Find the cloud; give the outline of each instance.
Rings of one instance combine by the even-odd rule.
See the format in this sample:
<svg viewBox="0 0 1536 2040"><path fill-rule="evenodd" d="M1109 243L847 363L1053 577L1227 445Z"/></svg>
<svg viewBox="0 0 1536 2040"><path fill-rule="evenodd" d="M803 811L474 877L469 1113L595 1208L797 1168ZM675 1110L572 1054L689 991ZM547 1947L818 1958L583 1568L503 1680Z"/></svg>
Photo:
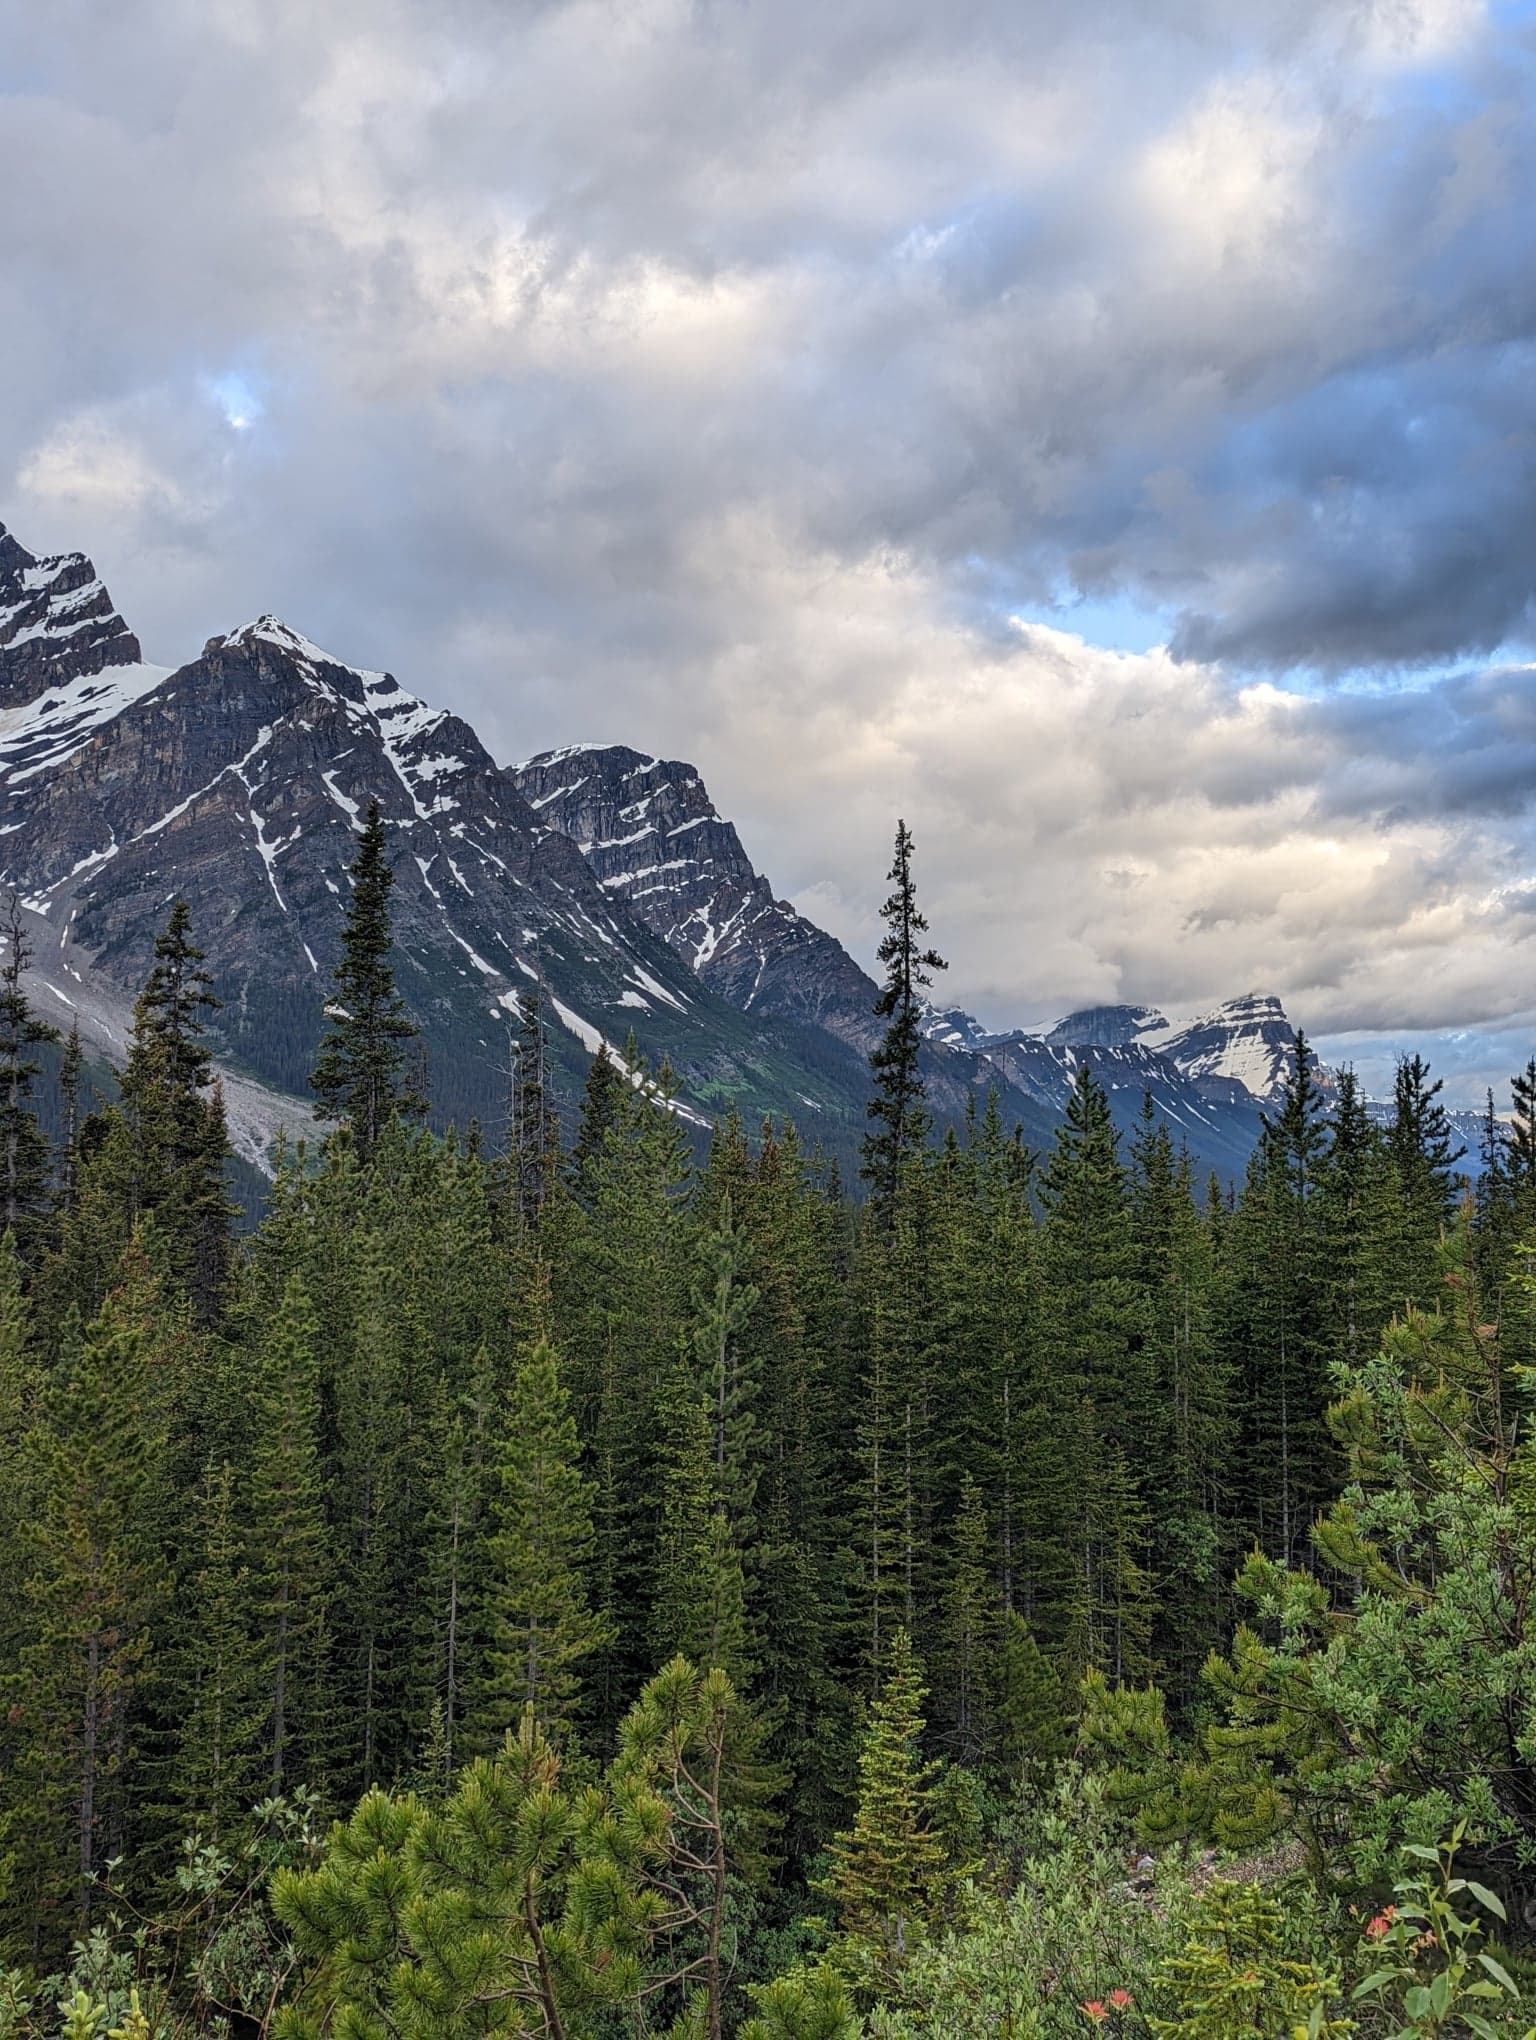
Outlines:
<svg viewBox="0 0 1536 2040"><path fill-rule="evenodd" d="M147 0L129 12L66 0L9 21L0 128L0 512L33 545L91 548L152 657L171 659L265 608L471 715L506 758L567 738L611 736L694 756L772 875L867 950L893 813L908 812L957 993L1000 1021L1118 994L1188 1004L1263 982L1339 1033L1502 1025L1528 962L1531 575L1536 427L1536 114L1530 30L1472 0L1182 0L1170 7L866 0L745 7L728 0L329 0ZM1169 652L1120 655L1064 633L1075 617L1126 617Z"/></svg>

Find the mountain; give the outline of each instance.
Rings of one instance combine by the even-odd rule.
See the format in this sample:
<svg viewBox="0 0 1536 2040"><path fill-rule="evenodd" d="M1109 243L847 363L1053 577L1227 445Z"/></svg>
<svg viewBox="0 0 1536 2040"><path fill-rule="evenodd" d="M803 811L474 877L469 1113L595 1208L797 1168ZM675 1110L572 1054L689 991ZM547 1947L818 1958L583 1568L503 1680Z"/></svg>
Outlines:
<svg viewBox="0 0 1536 2040"><path fill-rule="evenodd" d="M1160 1012L1147 1006L1120 1004L1082 1009L1066 1016L1045 1033L1044 1040L1053 1045L1119 1049L1146 1044L1148 1038L1167 1031L1168 1023Z"/></svg>
<svg viewBox="0 0 1536 2040"><path fill-rule="evenodd" d="M1276 1102L1284 1077L1294 1062L1296 1034L1277 997L1255 992L1227 1002L1183 1026L1142 1037L1197 1082L1235 1084L1265 1106Z"/></svg>
<svg viewBox="0 0 1536 2040"><path fill-rule="evenodd" d="M1139 1012L1142 1008L1095 1009L1082 1016L1069 1016L1044 1035L1020 1032L992 1037L983 1053L1011 1084L1044 1101L1063 1102L1080 1066L1086 1063L1108 1095L1112 1114L1123 1136L1134 1131L1146 1096L1177 1139L1187 1146L1201 1174L1217 1173L1225 1181L1240 1181L1260 1131L1260 1102L1237 1086L1225 1086L1194 1077L1171 1058L1146 1045L1127 1028L1108 1025L1103 1016L1110 1011Z"/></svg>
<svg viewBox="0 0 1536 2040"><path fill-rule="evenodd" d="M863 1067L848 1047L769 1016L748 1016L708 988L650 928L607 895L576 846L537 815L465 723L406 694L391 676L350 665L270 616L208 641L199 657L174 670L146 665L87 561L39 562L6 535L0 614L31 619L0 652L0 882L18 885L35 920L39 978L71 1001L100 1045L116 1047L170 898L185 895L223 1002L214 1043L222 1064L272 1093L302 1100L339 938L356 822L367 799L379 799L391 835L401 988L426 1037L434 1099L442 1118L497 1121L503 1109L508 1021L520 986L540 982L551 995L556 1084L571 1100L600 1039L621 1050L630 1031L652 1064L669 1056L682 1082L676 1110L699 1126L733 1098L747 1114L790 1112L834 1130L843 1146L862 1122Z"/></svg>
<svg viewBox="0 0 1536 2040"><path fill-rule="evenodd" d="M549 999L553 1085L568 1113L600 1041L622 1059L634 1034L634 1081L666 1059L678 1080L673 1110L699 1131L731 1104L748 1120L789 1115L847 1164L865 1127L866 1053L880 1037L874 980L840 943L776 894L690 764L615 745L572 745L503 769L462 719L409 695L390 674L354 666L269 614L213 639L176 669L152 665L85 556L34 557L0 526L0 883L18 886L33 922L38 980L58 1019L77 1016L89 1047L116 1058L169 901L184 895L222 1002L212 1034L242 1151L261 1155L279 1124L308 1124L307 1083L342 925L356 825L367 801L378 799L390 836L400 988L423 1033L437 1121L498 1125L505 1109L508 1030L521 988L538 983ZM952 1124L989 1091L1033 1147L1051 1138L1081 1060L1090 1061L1128 1129L1146 1092L1204 1167L1239 1175L1292 1035L1278 1002L1250 996L1177 1030L1147 1007L1100 1007L1067 1017L1047 1034L990 1032L959 1008L926 1013L925 1069L935 1116Z"/></svg>
<svg viewBox="0 0 1536 2040"><path fill-rule="evenodd" d="M141 646L117 611L90 561L78 552L39 559L28 552L0 525L0 710L31 700L46 687L81 681L108 668L125 669L141 665Z"/></svg>
<svg viewBox="0 0 1536 2040"><path fill-rule="evenodd" d="M747 856L733 824L719 816L693 765L650 757L623 746L578 745L540 754L512 770L511 777L537 814L577 844L608 899L621 902L689 965L699 980L743 1011L771 1014L817 1026L866 1055L881 1035L873 1012L877 986L840 944L778 897Z"/></svg>

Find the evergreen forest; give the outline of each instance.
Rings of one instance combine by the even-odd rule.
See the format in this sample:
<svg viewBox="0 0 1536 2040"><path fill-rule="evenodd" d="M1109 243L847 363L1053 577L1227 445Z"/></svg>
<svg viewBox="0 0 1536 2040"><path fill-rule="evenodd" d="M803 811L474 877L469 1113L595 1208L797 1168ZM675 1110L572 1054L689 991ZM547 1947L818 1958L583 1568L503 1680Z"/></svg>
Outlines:
<svg viewBox="0 0 1536 2040"><path fill-rule="evenodd" d="M553 2040L907 2040L907 2036L1527 2035L1536 2018L1536 1062L1520 1074L1470 1166L1422 1059L1400 1062L1389 1124L1371 1117L1351 1072L1325 1073L1303 1039L1242 1186L1202 1181L1152 1108L1123 1143L1086 1053L1054 1146L1031 1153L992 1105L937 1130L925 1104L919 1018L935 973L905 825L897 833L863 1168L846 1182L794 1126L720 1122L703 1156L670 1106L670 1076L597 1051L578 1113L560 1125L546 1077L547 1014L531 986L516 1017L504 1125L434 1136L391 947L389 846L376 808L360 831L343 947L312 1082L323 1138L281 1147L259 1223L238 1228L205 1023L218 1002L186 908L173 903L146 969L115 1097L92 1096L78 1037L61 1043L30 1002L23 915L10 907L0 1001L0 2037L447 2040L504 2033Z"/></svg>

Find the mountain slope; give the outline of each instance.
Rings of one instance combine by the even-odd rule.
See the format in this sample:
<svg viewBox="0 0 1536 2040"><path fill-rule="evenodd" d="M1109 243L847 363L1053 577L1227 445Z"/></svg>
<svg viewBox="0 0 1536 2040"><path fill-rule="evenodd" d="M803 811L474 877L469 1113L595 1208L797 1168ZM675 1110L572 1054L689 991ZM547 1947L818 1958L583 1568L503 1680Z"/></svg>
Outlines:
<svg viewBox="0 0 1536 2040"><path fill-rule="evenodd" d="M821 1028L865 1054L880 1037L875 984L837 941L778 897L744 852L736 828L717 813L694 766L614 746L580 745L542 754L513 769L511 776L537 813L577 844L607 897L622 903L685 961L702 982L743 1011L773 1014Z"/></svg>
<svg viewBox="0 0 1536 2040"><path fill-rule="evenodd" d="M769 1021L750 1020L706 989L664 943L607 898L575 846L537 817L465 723L407 696L390 676L351 667L269 616L208 643L199 658L174 671L145 666L122 630L91 656L19 672L0 718L0 882L16 883L47 930L38 961L46 977L131 992L143 977L155 932L173 895L186 895L222 999L217 1045L223 1058L270 1086L302 1096L338 942L356 819L368 798L378 798L390 829L402 990L426 1034L439 1116L497 1118L502 1108L507 1025L518 988L538 981L551 994L557 1086L571 1097L600 1038L621 1048L631 1028L653 1062L669 1054L684 1084L677 1109L700 1124L732 1097L749 1113L796 1110L846 1130L862 1113L862 1071L850 1052ZM35 570L12 539L7 552L20 576Z"/></svg>
<svg viewBox="0 0 1536 2040"><path fill-rule="evenodd" d="M36 559L0 526L0 882L18 886L35 921L40 982L115 1051L171 899L186 896L221 999L214 1052L239 1080L243 1145L254 1152L280 1118L308 1121L307 1084L342 925L357 820L378 799L390 839L400 989L423 1032L436 1120L498 1125L504 1112L509 1028L520 989L538 983L550 1000L554 1089L568 1111L600 1041L622 1056L632 1030L641 1062L670 1062L680 1082L674 1110L699 1129L732 1104L748 1119L789 1115L848 1163L866 1126L867 1052L880 1036L874 981L841 944L776 895L690 765L617 746L572 746L503 770L464 721L408 695L390 675L351 666L270 615L207 642L199 656L174 670L151 665L84 555ZM932 1106L943 1123L990 1090L1032 1146L1050 1139L1080 1060L1091 1060L1126 1128L1148 1093L1203 1166L1239 1174L1258 1128L1254 1100L1236 1074L1271 1085L1290 1034L1277 1002L1248 999L1177 1033L1147 1008L1105 1008L1069 1017L1048 1035L990 1035L964 1012L929 1013L924 1057Z"/></svg>

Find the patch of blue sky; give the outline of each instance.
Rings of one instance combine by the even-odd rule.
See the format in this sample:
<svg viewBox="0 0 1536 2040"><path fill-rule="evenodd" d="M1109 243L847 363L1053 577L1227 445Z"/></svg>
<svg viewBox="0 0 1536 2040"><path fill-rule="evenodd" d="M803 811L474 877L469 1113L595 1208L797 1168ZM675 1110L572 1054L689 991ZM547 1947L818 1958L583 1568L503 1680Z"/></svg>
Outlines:
<svg viewBox="0 0 1536 2040"><path fill-rule="evenodd" d="M243 432L250 430L263 416L265 405L259 381L251 371L231 369L203 378L203 387L207 396L233 430Z"/></svg>
<svg viewBox="0 0 1536 2040"><path fill-rule="evenodd" d="M1127 653L1145 653L1167 642L1171 626L1169 613L1147 606L1128 593L1093 595L1071 593L1046 608L1014 612L1082 638L1086 643L1105 649Z"/></svg>

